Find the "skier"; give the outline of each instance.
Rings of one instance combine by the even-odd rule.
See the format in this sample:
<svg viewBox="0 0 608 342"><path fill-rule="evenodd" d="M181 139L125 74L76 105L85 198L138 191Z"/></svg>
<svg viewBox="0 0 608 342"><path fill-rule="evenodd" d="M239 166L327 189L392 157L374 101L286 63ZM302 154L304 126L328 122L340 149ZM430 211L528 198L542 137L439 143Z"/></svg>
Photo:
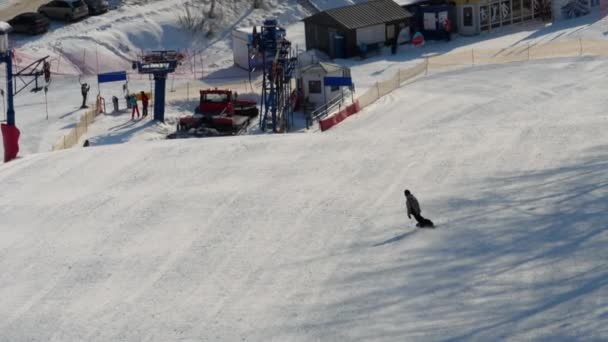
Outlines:
<svg viewBox="0 0 608 342"><path fill-rule="evenodd" d="M421 216L421 211L419 203L414 195L407 189L403 192L406 198L406 207L409 220L412 214L418 223L416 226L421 228L428 227L435 227L432 221Z"/></svg>
<svg viewBox="0 0 608 342"><path fill-rule="evenodd" d="M135 112L137 112L137 118L139 118L140 114L137 102L137 98L136 98L135 94L131 94L129 98L132 108L132 119L136 118L135 117Z"/></svg>
<svg viewBox="0 0 608 342"><path fill-rule="evenodd" d="M148 108L149 100L147 94L143 91L141 91L142 109L142 117L146 118L145 117L148 115Z"/></svg>

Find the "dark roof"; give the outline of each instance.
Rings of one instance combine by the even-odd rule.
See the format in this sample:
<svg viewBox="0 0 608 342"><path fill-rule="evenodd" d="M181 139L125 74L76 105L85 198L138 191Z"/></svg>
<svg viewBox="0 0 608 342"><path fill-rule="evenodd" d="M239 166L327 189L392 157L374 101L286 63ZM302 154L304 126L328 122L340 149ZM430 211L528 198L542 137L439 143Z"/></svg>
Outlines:
<svg viewBox="0 0 608 342"><path fill-rule="evenodd" d="M355 29L390 22L402 20L412 17L412 14L400 6L392 0L370 0L370 1L343 7L335 8L316 14L311 17L304 19L305 20L324 13L332 18L344 26L349 29Z"/></svg>

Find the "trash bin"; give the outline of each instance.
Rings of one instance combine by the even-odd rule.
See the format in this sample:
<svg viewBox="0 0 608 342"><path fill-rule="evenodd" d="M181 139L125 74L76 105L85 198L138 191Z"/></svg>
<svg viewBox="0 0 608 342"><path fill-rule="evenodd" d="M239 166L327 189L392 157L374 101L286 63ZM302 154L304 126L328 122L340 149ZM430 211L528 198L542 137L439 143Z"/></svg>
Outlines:
<svg viewBox="0 0 608 342"><path fill-rule="evenodd" d="M117 97L115 96L112 97L113 108L114 112L118 112L119 110L119 105L118 101L119 101Z"/></svg>

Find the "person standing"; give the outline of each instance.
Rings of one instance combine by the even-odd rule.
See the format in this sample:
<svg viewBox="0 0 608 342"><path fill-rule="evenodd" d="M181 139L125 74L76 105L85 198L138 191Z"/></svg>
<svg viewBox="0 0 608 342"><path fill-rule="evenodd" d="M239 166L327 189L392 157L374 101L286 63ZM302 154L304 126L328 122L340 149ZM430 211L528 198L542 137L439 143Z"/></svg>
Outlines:
<svg viewBox="0 0 608 342"><path fill-rule="evenodd" d="M418 223L416 226L421 228L428 227L435 227L432 221L423 217L421 214L421 211L419 203L415 196L407 189L403 192L406 198L406 206L408 218L411 219L412 214Z"/></svg>
<svg viewBox="0 0 608 342"><path fill-rule="evenodd" d="M43 72L46 84L47 82L47 86L50 81L51 75L50 63L49 62L45 60L43 63Z"/></svg>
<svg viewBox="0 0 608 342"><path fill-rule="evenodd" d="M446 17L443 24L444 29L446 37L446 41L451 41L451 36L452 24L449 18L447 17Z"/></svg>
<svg viewBox="0 0 608 342"><path fill-rule="evenodd" d="M83 98L83 102L82 103L81 108L88 108L86 104L87 98L88 93L90 89L90 86L86 83L82 83L81 86L81 93Z"/></svg>
<svg viewBox="0 0 608 342"><path fill-rule="evenodd" d="M147 94L143 91L141 91L141 95L142 107L142 117L147 117L148 113L149 98L148 98Z"/></svg>
<svg viewBox="0 0 608 342"><path fill-rule="evenodd" d="M141 117L140 116L139 107L138 109L137 99L135 95L136 94L131 94L130 97L129 97L132 108L132 119L136 118L135 117L135 113L137 112L137 118Z"/></svg>

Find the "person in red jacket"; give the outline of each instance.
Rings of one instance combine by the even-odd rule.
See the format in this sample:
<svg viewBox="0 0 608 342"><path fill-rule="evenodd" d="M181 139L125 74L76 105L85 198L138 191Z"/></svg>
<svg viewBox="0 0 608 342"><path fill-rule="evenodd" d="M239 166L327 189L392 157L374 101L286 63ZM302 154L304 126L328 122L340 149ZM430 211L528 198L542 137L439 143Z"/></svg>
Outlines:
<svg viewBox="0 0 608 342"><path fill-rule="evenodd" d="M446 41L450 41L451 39L452 24L449 18L447 17L446 17L443 23L443 25L446 37Z"/></svg>
<svg viewBox="0 0 608 342"><path fill-rule="evenodd" d="M147 95L144 91L141 91L142 110L142 117L146 117L148 115L148 111L149 99Z"/></svg>

